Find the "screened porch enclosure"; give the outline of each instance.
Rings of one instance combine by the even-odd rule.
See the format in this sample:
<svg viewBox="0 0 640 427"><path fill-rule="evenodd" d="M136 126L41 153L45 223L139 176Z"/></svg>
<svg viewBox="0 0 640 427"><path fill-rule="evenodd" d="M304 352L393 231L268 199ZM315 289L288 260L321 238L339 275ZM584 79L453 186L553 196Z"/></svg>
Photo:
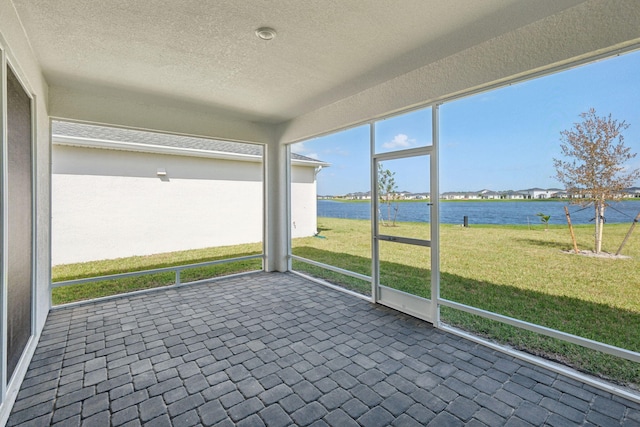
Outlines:
<svg viewBox="0 0 640 427"><path fill-rule="evenodd" d="M596 108L625 120L638 102L637 82L605 90L606 84L634 81L638 67L623 75L607 68L610 59L629 60L640 47L640 11L636 0L499 0L473 1L327 2L279 0L259 2L118 2L0 0L0 424L64 422L116 423L162 421L184 425L194 413L204 425L217 416L232 423L290 418L295 423L387 420L402 422L406 403L418 404L408 416L418 423L429 420L428 411L442 414L438 421L472 420L463 410L472 396L482 418L499 397L517 391L527 395L508 402L501 420L525 420L546 397L528 392L546 390L558 400L588 395L589 405L573 405L575 420L598 423L603 415L619 422L638 422L637 393L620 385L638 383L638 328L624 328L638 323L637 241L629 240L627 269L596 268L586 260L571 264L571 280L555 280L564 265L546 252L565 243L554 213L542 209L527 215L552 215L547 232L540 223L496 228L468 213L470 228L444 219L451 204L439 195L467 191L450 184L448 173L473 180L478 198L527 190L532 199L555 188L548 182L522 185L519 179L545 170L541 162L510 177L514 188L497 188L480 182L522 158L542 161L553 154L537 139L520 139L513 129L558 132L591 98L560 105L534 86L538 79L597 61L606 67L600 78L581 85L604 101ZM537 344L538 355L566 354L607 367L604 383L560 365L537 368L495 355L506 348L490 341L495 334L516 343ZM258 148L256 153L215 151L134 140L114 141L107 135L57 135L60 123ZM324 217L322 201L337 194L324 188L326 178L341 182L357 217ZM373 321L358 328L322 330L315 315L334 325L356 312ZM491 102L504 92L531 81L529 102ZM155 314L167 310L176 322L154 316L153 325L129 312L134 305ZM302 338L281 325L313 328L313 339ZM281 297L263 310L252 302L273 292ZM329 149L332 135L351 139L348 149ZM114 394L105 391L124 370L131 375ZM167 379L177 386L167 396L150 387ZM130 331L138 328L163 336L148 342ZM609 225L611 243L625 234L621 223ZM539 415L549 422L561 421L556 406ZM556 89L575 87L586 79L569 76ZM575 228L579 246L590 241L587 227ZM537 357L505 349L530 363L547 366ZM347 365L354 380L333 386ZM72 326L71 317L86 314L88 323ZM487 133L473 119L482 117L495 133ZM210 310L225 300L231 312ZM345 354L322 353L341 344ZM515 115L513 120L499 121L504 112ZM582 280L589 276L601 278L602 284ZM74 303L58 312L54 305ZM418 120L419 130L404 127ZM476 127L475 135L457 133ZM336 314L332 297L344 312Z"/></svg>

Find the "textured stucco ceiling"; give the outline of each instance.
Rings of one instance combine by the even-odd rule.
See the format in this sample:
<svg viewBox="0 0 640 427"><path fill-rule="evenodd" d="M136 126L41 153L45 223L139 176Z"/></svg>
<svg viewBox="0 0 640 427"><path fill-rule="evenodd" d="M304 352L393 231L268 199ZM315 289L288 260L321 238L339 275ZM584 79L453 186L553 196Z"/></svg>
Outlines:
<svg viewBox="0 0 640 427"><path fill-rule="evenodd" d="M273 123L286 121L463 50L579 4L582 0L293 0L180 0L108 0L12 0L49 84L58 87L89 87L98 90L130 91L141 95L196 104L242 116L251 120ZM272 26L279 32L274 40L266 42L257 38L253 31L260 26Z"/></svg>

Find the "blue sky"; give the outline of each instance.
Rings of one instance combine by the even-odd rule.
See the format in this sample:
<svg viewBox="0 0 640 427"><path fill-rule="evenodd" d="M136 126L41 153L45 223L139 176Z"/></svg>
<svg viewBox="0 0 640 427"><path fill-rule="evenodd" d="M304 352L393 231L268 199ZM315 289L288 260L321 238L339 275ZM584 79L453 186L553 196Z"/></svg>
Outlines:
<svg viewBox="0 0 640 427"><path fill-rule="evenodd" d="M634 52L442 104L440 111L440 191L517 190L534 187L561 187L554 177L553 158L560 156L560 131L569 129L580 120L579 114L593 107L600 116L611 114L614 119L627 122L631 126L624 132L625 144L639 155L627 166L640 169L640 52ZM318 195L336 195L369 190L369 129L367 125L292 145L293 152L324 160L332 165L318 174ZM376 123L376 152L382 152L431 144L431 109L427 108L392 118ZM383 167L396 173L395 177L399 191L428 192L428 158L388 161Z"/></svg>

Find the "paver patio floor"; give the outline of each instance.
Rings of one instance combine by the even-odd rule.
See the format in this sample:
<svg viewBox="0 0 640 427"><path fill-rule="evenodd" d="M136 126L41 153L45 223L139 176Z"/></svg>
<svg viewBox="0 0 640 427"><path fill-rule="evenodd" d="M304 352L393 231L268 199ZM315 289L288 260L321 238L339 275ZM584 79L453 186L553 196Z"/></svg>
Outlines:
<svg viewBox="0 0 640 427"><path fill-rule="evenodd" d="M57 310L51 312L7 425L14 426L141 426L179 426L204 425L274 426L301 425L327 426L510 425L640 425L640 405L436 329L424 322L292 275L279 273L259 273Z"/></svg>

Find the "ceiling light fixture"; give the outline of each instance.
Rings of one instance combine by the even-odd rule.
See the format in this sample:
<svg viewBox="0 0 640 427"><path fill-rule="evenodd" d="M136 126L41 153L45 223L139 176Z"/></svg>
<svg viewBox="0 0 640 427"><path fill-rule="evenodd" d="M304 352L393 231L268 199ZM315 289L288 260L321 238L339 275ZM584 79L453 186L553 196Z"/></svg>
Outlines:
<svg viewBox="0 0 640 427"><path fill-rule="evenodd" d="M270 40L274 39L276 35L276 31L272 28L266 27L261 27L256 30L255 33L257 37L263 40Z"/></svg>

